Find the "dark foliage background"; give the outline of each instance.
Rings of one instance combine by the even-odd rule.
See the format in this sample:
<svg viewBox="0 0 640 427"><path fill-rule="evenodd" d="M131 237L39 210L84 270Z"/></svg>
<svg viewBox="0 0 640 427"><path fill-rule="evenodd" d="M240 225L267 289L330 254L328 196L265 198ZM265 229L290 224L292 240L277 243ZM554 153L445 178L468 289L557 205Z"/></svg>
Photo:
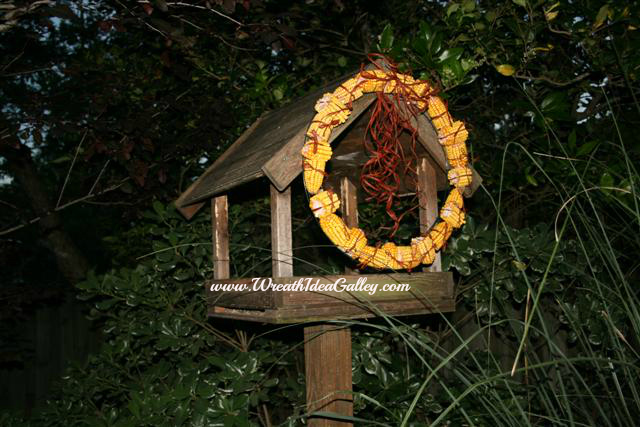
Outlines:
<svg viewBox="0 0 640 427"><path fill-rule="evenodd" d="M0 224L2 334L1 365L27 364L31 354L20 340L14 323L53 299L80 298L103 339L101 349L70 368L48 398L25 420L23 410L7 411L0 419L7 425L304 425L304 376L300 325L282 330L206 319L200 284L212 275L209 217L203 212L187 223L175 211L171 202L265 110L275 108L361 66L369 52L382 52L397 61L401 69L437 83L454 116L468 123L470 157L485 181L468 206L469 221L446 249L443 266L456 272L458 309L452 316L382 320L353 325L356 417L389 425L633 425L640 412L638 266L640 216L638 190L638 85L640 8L634 3L594 1L481 1L421 2L216 0L188 2L80 1L2 1L0 24ZM270 274L269 207L265 182L231 195L232 275L249 276ZM339 272L347 260L328 244L308 212L301 187L294 206L296 274ZM362 204L363 226L373 232L384 219L383 208ZM413 234L413 228L403 227L399 238Z"/></svg>

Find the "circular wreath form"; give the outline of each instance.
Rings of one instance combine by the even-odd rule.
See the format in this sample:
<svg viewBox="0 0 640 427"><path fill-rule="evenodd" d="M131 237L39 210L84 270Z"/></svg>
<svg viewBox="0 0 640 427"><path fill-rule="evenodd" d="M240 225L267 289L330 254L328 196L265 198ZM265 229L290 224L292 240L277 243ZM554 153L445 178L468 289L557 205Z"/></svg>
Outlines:
<svg viewBox="0 0 640 427"><path fill-rule="evenodd" d="M414 79L410 76L382 69L364 70L341 84L334 92L324 94L315 105L316 114L307 131L305 144L302 150L305 189L312 195L309 206L317 218L323 231L338 248L361 263L361 267L368 266L377 269L412 269L421 264L427 265L434 262L437 251L443 247L454 229L461 227L465 220L462 190L472 182L472 172L468 165L466 142L468 135L463 123L452 119L445 104L428 82ZM363 230L357 227L349 228L335 212L340 206L340 199L333 191L321 189L326 172L325 165L332 155L329 139L333 128L345 122L351 113L353 101L370 91L394 96L405 104L410 113L415 115L427 112L438 134L439 142L443 147L449 164L448 179L453 187L438 215L443 220L438 222L425 234L412 239L410 246L398 246L391 242L375 246L369 246Z"/></svg>

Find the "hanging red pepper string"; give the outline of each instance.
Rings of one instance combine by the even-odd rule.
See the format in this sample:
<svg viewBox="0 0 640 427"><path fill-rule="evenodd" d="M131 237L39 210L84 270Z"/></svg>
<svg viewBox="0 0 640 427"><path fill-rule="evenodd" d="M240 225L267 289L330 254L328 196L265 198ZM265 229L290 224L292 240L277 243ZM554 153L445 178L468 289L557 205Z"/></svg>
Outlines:
<svg viewBox="0 0 640 427"><path fill-rule="evenodd" d="M424 95L420 96L413 87L415 83L399 78L395 64L381 54L369 55L369 60L374 64L377 70L383 70L383 74L362 69L360 74L368 79L382 81L387 89L378 92L365 135L364 146L370 158L363 166L360 178L361 186L368 195L366 200L375 202L385 206L387 214L393 221L390 237L395 235L404 216L419 207L418 196L414 197L414 205L399 215L394 210L398 203L403 176L406 183L418 188L416 166L418 161L416 147L419 132L411 123L419 114L423 113L426 106L419 107ZM407 132L410 138L409 145L411 152L405 153L399 138L403 132ZM431 89L428 96L436 93ZM384 92L393 92L391 96Z"/></svg>

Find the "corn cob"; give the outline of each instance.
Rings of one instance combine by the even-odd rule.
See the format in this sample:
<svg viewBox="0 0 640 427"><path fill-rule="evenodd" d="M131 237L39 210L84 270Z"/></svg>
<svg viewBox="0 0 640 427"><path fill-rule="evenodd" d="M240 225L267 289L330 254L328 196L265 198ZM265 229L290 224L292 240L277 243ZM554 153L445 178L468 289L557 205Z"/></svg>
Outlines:
<svg viewBox="0 0 640 427"><path fill-rule="evenodd" d="M412 239L411 244L411 248L416 254L421 263L426 265L431 264L435 260L436 252L432 239L427 235L426 236L422 236Z"/></svg>
<svg viewBox="0 0 640 427"><path fill-rule="evenodd" d="M358 257L356 254L364 248L367 244L367 240L363 230L359 228L355 227L349 229L349 238L344 248L339 248L349 255L354 258Z"/></svg>
<svg viewBox="0 0 640 427"><path fill-rule="evenodd" d="M397 246L397 260L403 269L411 269L415 267L420 264L421 260L420 256L416 252L412 246Z"/></svg>
<svg viewBox="0 0 640 427"><path fill-rule="evenodd" d="M320 217L319 221L321 228L334 245L342 247L345 247L349 239L349 230L348 228L340 217L334 214L328 214Z"/></svg>
<svg viewBox="0 0 640 427"><path fill-rule="evenodd" d="M417 80L414 84L411 85L411 90L410 97L415 97L419 98L415 103L420 110L423 110L428 107L429 102L428 100L429 95L432 91L432 88L430 84L426 82L421 80Z"/></svg>
<svg viewBox="0 0 640 427"><path fill-rule="evenodd" d="M471 169L465 166L459 166L461 167L456 167L448 171L448 177L450 184L458 188L465 187L471 184L472 180L472 173Z"/></svg>
<svg viewBox="0 0 640 427"><path fill-rule="evenodd" d="M447 159L450 165L454 167L462 167L467 165L468 161L466 145L462 142L457 144L444 146L445 151Z"/></svg>
<svg viewBox="0 0 640 427"><path fill-rule="evenodd" d="M330 159L332 155L332 151L330 145L325 141L318 141L314 139L308 139L301 151L301 154L307 159L311 160L315 159L320 160L326 162Z"/></svg>
<svg viewBox="0 0 640 427"><path fill-rule="evenodd" d="M332 128L336 126L338 123L333 124L332 121L327 119L325 115L318 113L313 119L307 131L306 135L311 138L316 138L320 141L328 141Z"/></svg>
<svg viewBox="0 0 640 427"><path fill-rule="evenodd" d="M468 132L465 128L464 123L459 121L454 121L451 125L444 128L439 131L439 141L441 145L445 146L454 145L458 144L463 143L467 140L468 136Z"/></svg>
<svg viewBox="0 0 640 427"><path fill-rule="evenodd" d="M445 204L442 208L440 212L440 217L453 228L459 228L464 224L465 220L465 215L464 211L460 208L453 204Z"/></svg>
<svg viewBox="0 0 640 427"><path fill-rule="evenodd" d="M324 177L324 170L326 162L318 159L303 159L303 177L306 190L311 194L316 194L322 185Z"/></svg>
<svg viewBox="0 0 640 427"><path fill-rule="evenodd" d="M321 217L330 214L334 213L340 206L340 202L338 196L330 190L321 191L311 198L309 204L310 208L316 217Z"/></svg>
<svg viewBox="0 0 640 427"><path fill-rule="evenodd" d="M380 269L388 268L388 265L390 261L388 255L383 251L379 248L368 246L366 246L358 251L354 252L361 263L363 267L369 266L373 268Z"/></svg>
<svg viewBox="0 0 640 427"><path fill-rule="evenodd" d="M393 79L386 81L382 89L383 92L389 94L389 93L393 93L396 89L397 82Z"/></svg>
<svg viewBox="0 0 640 427"><path fill-rule="evenodd" d="M362 90L358 85L358 78L354 77L341 84L334 92L335 97L339 99L343 104L348 105L356 99L360 98L363 94Z"/></svg>
<svg viewBox="0 0 640 427"><path fill-rule="evenodd" d="M364 92L375 92L383 90L384 86L389 80L388 75L382 70L367 70L359 73L359 81L358 85L362 90Z"/></svg>
<svg viewBox="0 0 640 427"><path fill-rule="evenodd" d="M446 106L440 97L434 96L429 98L428 111L429 116L434 126L440 135L441 129L445 129L450 126L454 122L448 111Z"/></svg>
<svg viewBox="0 0 640 427"><path fill-rule="evenodd" d="M464 201L463 196L461 192L458 188L453 188L449 194L447 198L444 203L445 205L450 204L452 204L461 209L464 205Z"/></svg>
<svg viewBox="0 0 640 427"><path fill-rule="evenodd" d="M448 223L444 222L438 222L429 232L429 236L433 242L433 246L436 251L441 249L449 238L452 233L453 229Z"/></svg>
<svg viewBox="0 0 640 427"><path fill-rule="evenodd" d="M323 97L315 104L315 109L318 113L316 116L319 121L326 123L330 123L336 121L339 123L344 123L350 114L351 110L337 97L330 93L325 93Z"/></svg>
<svg viewBox="0 0 640 427"><path fill-rule="evenodd" d="M395 270L403 268L398 259L398 249L396 245L392 242L387 242L381 246L380 250L386 253L388 257L387 267Z"/></svg>
<svg viewBox="0 0 640 427"><path fill-rule="evenodd" d="M410 75L406 74L397 74L396 77L398 81L399 82L405 85L409 86L414 85L416 84L416 80Z"/></svg>

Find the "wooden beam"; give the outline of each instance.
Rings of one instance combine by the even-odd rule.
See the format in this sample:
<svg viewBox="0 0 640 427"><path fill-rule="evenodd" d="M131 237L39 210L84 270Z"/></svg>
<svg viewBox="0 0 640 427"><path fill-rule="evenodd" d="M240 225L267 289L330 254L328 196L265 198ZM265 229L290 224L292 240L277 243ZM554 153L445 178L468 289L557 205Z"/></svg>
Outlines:
<svg viewBox="0 0 640 427"><path fill-rule="evenodd" d="M316 411L331 412L345 416L353 416L352 375L352 363L351 332L349 328L331 324L321 324L316 326L311 326L304 329L304 342L307 410L309 415ZM311 427L339 427L352 426L352 423L317 417L309 417L306 424Z"/></svg>
<svg viewBox="0 0 640 427"><path fill-rule="evenodd" d="M226 194L211 199L212 231L213 255L214 279L226 279L230 277L229 237L228 226L228 202Z"/></svg>
<svg viewBox="0 0 640 427"><path fill-rule="evenodd" d="M306 139L306 131L311 120L309 119L299 131L276 153L263 165L262 170L272 183L279 189L283 189L290 185L293 180L302 172L302 159L300 153ZM352 112L346 122L333 129L329 137L330 144L344 132L348 130L350 126L376 99L375 94L365 94L353 102ZM313 110L313 104L308 107Z"/></svg>
<svg viewBox="0 0 640 427"><path fill-rule="evenodd" d="M291 187L287 187L284 191L280 192L272 183L270 189L271 215L272 259L272 273L273 277L293 276L292 238L291 218Z"/></svg>
<svg viewBox="0 0 640 427"><path fill-rule="evenodd" d="M357 191L355 185L350 181L348 177L342 177L340 181L340 196L342 217L348 227L358 227L358 220Z"/></svg>
<svg viewBox="0 0 640 427"><path fill-rule="evenodd" d="M349 227L358 227L358 217L357 194L357 190L355 186L348 177L342 177L340 180L340 196L342 217L345 223ZM349 267L345 267L344 271L346 275L357 273L358 271Z"/></svg>
<svg viewBox="0 0 640 427"><path fill-rule="evenodd" d="M430 162L425 158L418 159L418 166L417 170L419 191L419 207L420 230L421 234L426 234L435 222L438 216L438 206L436 182L436 171ZM439 251L436 255L435 262L427 269L434 272L441 271L441 256Z"/></svg>

